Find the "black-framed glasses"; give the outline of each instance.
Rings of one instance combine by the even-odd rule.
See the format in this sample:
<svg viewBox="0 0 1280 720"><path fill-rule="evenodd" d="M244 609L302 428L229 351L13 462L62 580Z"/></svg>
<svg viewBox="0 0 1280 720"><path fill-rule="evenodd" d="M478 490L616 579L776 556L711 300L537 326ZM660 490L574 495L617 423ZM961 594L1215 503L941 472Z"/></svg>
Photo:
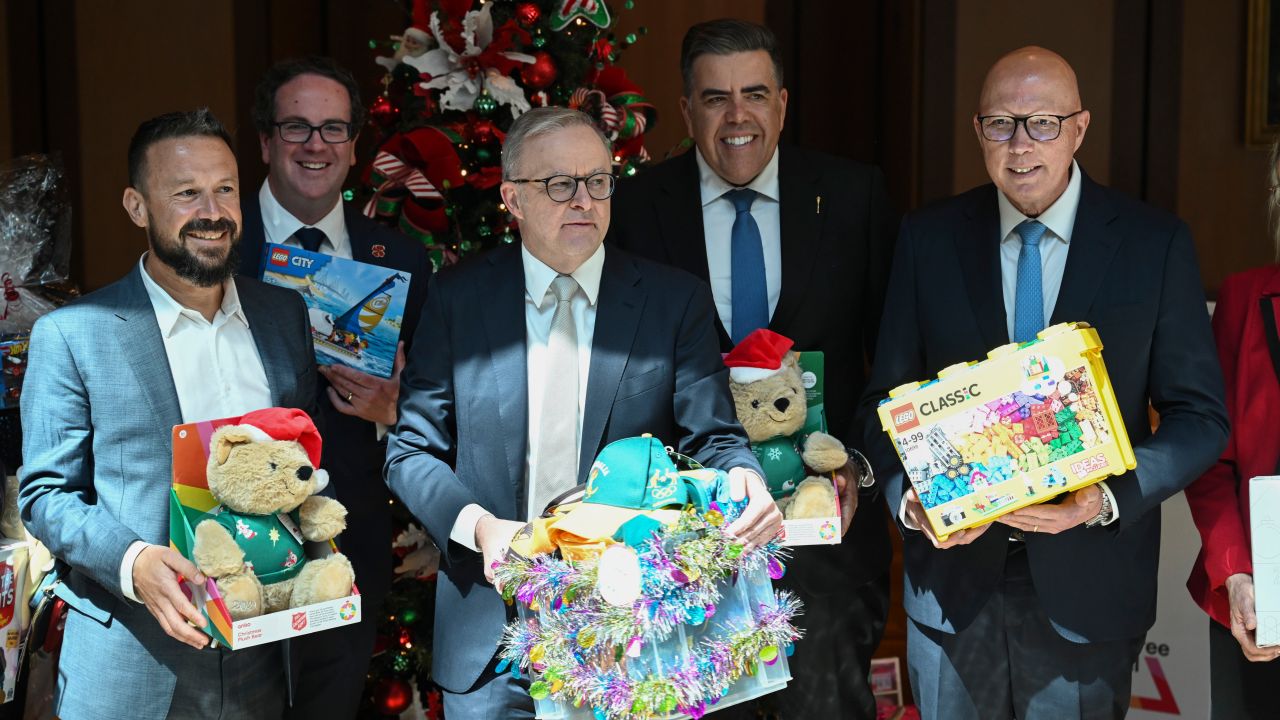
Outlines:
<svg viewBox="0 0 1280 720"><path fill-rule="evenodd" d="M1031 139L1040 142L1055 141L1060 135L1063 121L1081 113L1084 109L1065 115L1041 114L1026 116L993 115L977 116L984 138L996 142L1004 142L1009 140L1015 135L1018 124L1022 125Z"/></svg>
<svg viewBox="0 0 1280 720"><path fill-rule="evenodd" d="M350 141L354 136L354 127L351 123L338 121L330 121L317 126L312 126L307 123L298 121L273 122L272 124L276 129L281 140L290 143L302 144L308 142L314 133L318 131L323 142L330 144L340 144Z"/></svg>
<svg viewBox="0 0 1280 720"><path fill-rule="evenodd" d="M547 178L519 179L510 179L509 182L518 183L542 183L549 197L554 201L562 203L572 200L577 191L578 183L583 183L589 196L594 200L601 201L609 198L613 194L616 184L616 176L606 172L600 172L585 176L556 175Z"/></svg>

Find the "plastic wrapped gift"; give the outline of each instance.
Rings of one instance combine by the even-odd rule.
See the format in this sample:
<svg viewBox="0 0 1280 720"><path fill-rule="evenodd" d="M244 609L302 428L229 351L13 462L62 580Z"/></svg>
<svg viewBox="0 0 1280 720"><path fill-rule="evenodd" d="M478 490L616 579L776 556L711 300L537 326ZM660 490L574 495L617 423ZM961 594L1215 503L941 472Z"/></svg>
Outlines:
<svg viewBox="0 0 1280 720"><path fill-rule="evenodd" d="M538 718L619 720L694 717L784 688L790 677L786 658L800 634L790 621L799 610L797 599L771 586L784 572L780 546L773 544L748 553L724 532L745 505L728 499L724 473L712 470L678 472L656 439L632 437L604 448L592 469L583 502L559 507L553 516L536 521L512 543L514 552L495 569L506 598L518 605L519 617L506 628L499 671L528 676ZM552 554L545 552L554 541L563 541ZM601 499L629 505L605 505Z"/></svg>
<svg viewBox="0 0 1280 720"><path fill-rule="evenodd" d="M942 540L958 530L990 522L997 517L1135 468L1136 460L1101 356L1102 346L1096 330L1081 322L1051 326L1040 332L1036 340L992 349L985 361L955 365L940 372L937 380L898 387L878 406L882 427L891 437L936 535Z"/></svg>
<svg viewBox="0 0 1280 720"><path fill-rule="evenodd" d="M0 164L0 334L29 331L37 318L55 308L63 298L45 286L66 283L70 248L70 208L62 187L62 173L56 161L41 155L30 155Z"/></svg>

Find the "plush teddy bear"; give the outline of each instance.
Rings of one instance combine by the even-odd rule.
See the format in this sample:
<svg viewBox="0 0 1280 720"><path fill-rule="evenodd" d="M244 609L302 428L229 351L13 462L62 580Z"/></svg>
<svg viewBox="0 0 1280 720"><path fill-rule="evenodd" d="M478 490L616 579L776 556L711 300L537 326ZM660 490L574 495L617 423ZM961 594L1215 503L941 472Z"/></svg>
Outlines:
<svg viewBox="0 0 1280 720"><path fill-rule="evenodd" d="M208 489L220 504L196 525L192 559L201 572L214 579L232 618L236 620L346 596L353 590L354 574L349 560L340 553L309 561L304 554L303 541L329 541L345 529L346 509L336 500L314 495L327 484L327 473L316 468L320 458L321 438L308 415L297 409L271 408L246 414L238 424L219 427L212 435L206 473Z"/></svg>
<svg viewBox="0 0 1280 720"><path fill-rule="evenodd" d="M766 329L758 329L747 336L724 359L730 370L730 385L738 418L765 473L766 484L786 519L834 516L837 501L832 480L812 473L829 473L842 467L849 461L842 442L824 432L802 433L808 410L798 354L790 351L793 341Z"/></svg>

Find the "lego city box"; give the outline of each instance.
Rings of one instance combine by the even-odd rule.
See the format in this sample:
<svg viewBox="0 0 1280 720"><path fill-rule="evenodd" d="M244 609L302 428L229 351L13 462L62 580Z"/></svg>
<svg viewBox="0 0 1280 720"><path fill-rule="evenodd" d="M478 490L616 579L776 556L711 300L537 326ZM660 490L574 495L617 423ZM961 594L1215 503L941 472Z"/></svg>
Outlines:
<svg viewBox="0 0 1280 720"><path fill-rule="evenodd" d="M882 425L890 437L937 536L943 539L958 530L987 523L1002 515L1135 468L1136 460L1101 356L1102 346L1097 331L1083 323L1066 323L1044 329L1034 341L997 347L985 360L955 365L940 372L936 380L900 386L881 402L878 410Z"/></svg>
<svg viewBox="0 0 1280 720"><path fill-rule="evenodd" d="M1251 541L1256 614L1257 618L1256 643L1259 647L1280 645L1280 476L1253 477L1249 482Z"/></svg>
<svg viewBox="0 0 1280 720"><path fill-rule="evenodd" d="M202 585L183 577L182 590L209 621L203 629L214 641L235 650L358 623L361 618L361 597L357 587L353 586L349 596L234 621L214 579L208 578ZM239 417L175 425L172 431L173 463L173 481L170 494L170 545L186 558L191 560L195 527L203 520L219 510L220 506L209 490L206 478L210 441L215 430L224 425L239 423ZM336 545L330 540L327 545L307 542L305 549L307 556L319 557L337 551ZM282 522L287 527L297 527L283 512Z"/></svg>

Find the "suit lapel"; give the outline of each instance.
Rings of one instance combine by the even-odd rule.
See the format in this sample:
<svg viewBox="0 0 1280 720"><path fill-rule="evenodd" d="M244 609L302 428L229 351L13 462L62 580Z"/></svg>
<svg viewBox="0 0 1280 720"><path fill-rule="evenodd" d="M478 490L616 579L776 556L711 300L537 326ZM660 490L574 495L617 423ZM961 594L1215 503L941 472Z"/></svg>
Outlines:
<svg viewBox="0 0 1280 720"><path fill-rule="evenodd" d="M362 263L386 266L385 253L383 258L376 258L372 252L372 244L367 236L360 232L360 226L366 218L360 214L354 205L344 203L344 217L348 239L352 253L352 259Z"/></svg>
<svg viewBox="0 0 1280 720"><path fill-rule="evenodd" d="M115 332L109 333L119 345L120 357L126 358L137 380L142 394L153 416L159 420L162 428L182 424L182 414L167 355L154 311L142 280L140 267L136 266L123 285L120 302L114 313L120 321Z"/></svg>
<svg viewBox="0 0 1280 720"><path fill-rule="evenodd" d="M528 432L528 395L525 308L525 283L519 245L513 245L486 253L485 259L490 265L490 280L473 288L471 302L479 307L489 348L493 377L498 394L500 433L506 455L506 465L510 470L510 480L520 504L525 502L524 473Z"/></svg>
<svg viewBox="0 0 1280 720"><path fill-rule="evenodd" d="M614 402L621 378L634 344L645 300L641 277L630 258L615 250L607 250L603 269L592 345L588 385L582 426L578 481L583 482L599 448Z"/></svg>
<svg viewBox="0 0 1280 720"><path fill-rule="evenodd" d="M248 283L239 283L237 289L242 309L245 315L267 378L273 407L289 407L307 403L310 399L286 397L285 391L295 387L294 378L289 376L297 369L288 354L288 344L280 339L291 334L280 325L279 319L266 304L252 285Z"/></svg>
<svg viewBox="0 0 1280 720"><path fill-rule="evenodd" d="M779 149L780 224L782 273L780 297L769 324L773 329L790 327L793 316L798 312L807 291L820 244L819 240L824 218L819 212L818 198L820 190L814 169L788 163L789 154Z"/></svg>
<svg viewBox="0 0 1280 720"><path fill-rule="evenodd" d="M978 194L976 200L964 209L967 219L965 226L956 236L956 250L970 303L975 315L985 348L992 348L1009 343L1006 312L1004 306L999 253L999 213L994 186L989 186L989 191Z"/></svg>
<svg viewBox="0 0 1280 720"><path fill-rule="evenodd" d="M709 280L709 274L702 217L701 194L695 152L691 150L673 162L678 163L677 171L672 173L655 198L654 214L658 219L661 237L670 264L690 272L705 282Z"/></svg>
<svg viewBox="0 0 1280 720"><path fill-rule="evenodd" d="M244 225L239 246L240 258L240 274L257 279L261 279L263 263L262 253L265 242L265 228L259 203L257 193L251 193L241 198L242 214Z"/></svg>
<svg viewBox="0 0 1280 720"><path fill-rule="evenodd" d="M1051 324L1084 320L1096 294L1106 276L1106 271L1118 248L1120 237L1108 226L1116 214L1111 202L1096 184L1081 169L1081 194L1059 295L1053 311Z"/></svg>

